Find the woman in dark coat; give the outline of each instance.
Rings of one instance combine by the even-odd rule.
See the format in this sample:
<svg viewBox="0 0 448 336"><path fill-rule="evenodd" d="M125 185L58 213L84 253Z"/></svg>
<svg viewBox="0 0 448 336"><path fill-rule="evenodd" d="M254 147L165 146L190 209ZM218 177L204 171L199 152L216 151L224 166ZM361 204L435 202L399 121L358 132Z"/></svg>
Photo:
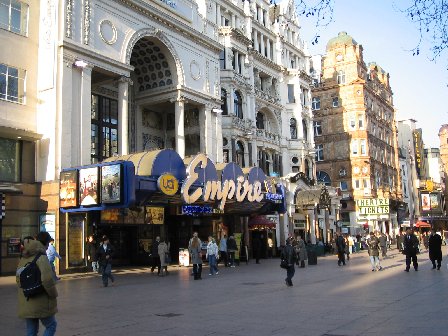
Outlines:
<svg viewBox="0 0 448 336"><path fill-rule="evenodd" d="M431 234L429 237L429 257L433 265L433 266L432 270L436 268L436 261L437 259L437 270L440 270L441 266L442 256L442 248L441 250L442 243L442 239L440 235L436 233L434 229L431 230Z"/></svg>

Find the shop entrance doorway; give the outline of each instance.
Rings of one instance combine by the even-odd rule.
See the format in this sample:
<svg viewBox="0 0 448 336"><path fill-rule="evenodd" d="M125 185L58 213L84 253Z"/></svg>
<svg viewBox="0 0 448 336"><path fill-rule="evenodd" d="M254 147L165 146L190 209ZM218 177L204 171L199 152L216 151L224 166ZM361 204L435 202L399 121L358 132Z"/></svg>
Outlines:
<svg viewBox="0 0 448 336"><path fill-rule="evenodd" d="M113 264L116 266L138 265L138 226L115 226L103 227L99 226L98 229L98 237L100 241L103 235L106 235L109 239L112 246L114 247L115 251Z"/></svg>

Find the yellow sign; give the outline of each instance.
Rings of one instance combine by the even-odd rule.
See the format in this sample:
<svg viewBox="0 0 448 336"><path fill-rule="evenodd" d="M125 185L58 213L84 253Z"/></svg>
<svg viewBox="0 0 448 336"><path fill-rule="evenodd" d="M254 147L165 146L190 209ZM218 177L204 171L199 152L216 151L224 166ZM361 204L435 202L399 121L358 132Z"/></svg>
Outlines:
<svg viewBox="0 0 448 336"><path fill-rule="evenodd" d="M179 183L175 176L174 176L170 174L164 174L159 177L157 182L159 190L163 193L169 196L172 196L176 194L178 190L179 184Z"/></svg>
<svg viewBox="0 0 448 336"><path fill-rule="evenodd" d="M152 207L146 206L145 224L152 224L163 225L164 223L164 208L162 207Z"/></svg>
<svg viewBox="0 0 448 336"><path fill-rule="evenodd" d="M434 182L430 180L426 180L426 190L431 192L432 191L434 190Z"/></svg>
<svg viewBox="0 0 448 336"><path fill-rule="evenodd" d="M360 199L356 200L357 214L360 215L374 215L389 214L389 199L379 198L375 199Z"/></svg>

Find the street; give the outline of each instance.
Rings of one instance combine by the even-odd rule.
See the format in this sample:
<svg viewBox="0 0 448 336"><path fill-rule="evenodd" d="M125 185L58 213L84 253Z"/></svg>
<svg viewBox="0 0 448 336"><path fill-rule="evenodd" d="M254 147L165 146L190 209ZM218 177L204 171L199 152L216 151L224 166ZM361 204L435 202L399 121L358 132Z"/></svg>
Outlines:
<svg viewBox="0 0 448 336"><path fill-rule="evenodd" d="M252 261L235 268L219 267L219 276L208 276L208 267L203 268L202 281L194 281L190 274L191 268L171 267L169 276L159 277L145 268L115 270L116 278L114 286L104 288L98 275L92 274L64 275L58 285L59 297L58 302L59 312L56 316L58 323L57 335L188 335L195 336L212 335L216 336L271 335L343 336L354 335L448 335L448 294L447 290L448 272L445 259L441 271L431 270L427 252L419 255L419 271L404 272L404 256L393 249L388 259L382 260L383 271L372 273L367 253L363 252L353 255L346 266L338 267L336 256L319 257L317 266L308 266L304 269L297 268L293 279L294 287L286 287L284 281L286 272L280 268L278 259L262 259L259 265ZM2 277L0 281L0 290L2 309L0 313L1 335L25 335L25 323L16 317L16 290L14 277Z"/></svg>

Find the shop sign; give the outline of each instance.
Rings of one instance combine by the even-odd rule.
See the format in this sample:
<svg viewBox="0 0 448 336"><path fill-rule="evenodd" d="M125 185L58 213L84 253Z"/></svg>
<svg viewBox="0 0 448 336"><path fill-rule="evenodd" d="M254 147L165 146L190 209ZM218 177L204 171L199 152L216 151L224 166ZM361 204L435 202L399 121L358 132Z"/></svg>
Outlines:
<svg viewBox="0 0 448 336"><path fill-rule="evenodd" d="M360 199L356 200L357 214L362 216L365 215L376 215L389 214L389 199L382 198L379 198L375 199Z"/></svg>
<svg viewBox="0 0 448 336"><path fill-rule="evenodd" d="M211 207L212 206L188 205L183 205L182 208L182 215L192 215L213 214L222 214L223 210Z"/></svg>
<svg viewBox="0 0 448 336"><path fill-rule="evenodd" d="M20 238L10 238L8 239L7 250L7 254L10 255L20 255L21 249L21 242Z"/></svg>
<svg viewBox="0 0 448 336"><path fill-rule="evenodd" d="M275 203L282 203L283 199L283 195L279 194L275 194L267 192L265 196L265 199L271 201Z"/></svg>
<svg viewBox="0 0 448 336"><path fill-rule="evenodd" d="M166 195L171 196L175 195L178 191L179 183L177 179L174 175L170 174L163 174L158 178L157 183L159 190Z"/></svg>
<svg viewBox="0 0 448 336"><path fill-rule="evenodd" d="M421 205L422 211L426 211L427 212L432 211L439 210L439 198L438 193L422 193L421 196Z"/></svg>
<svg viewBox="0 0 448 336"><path fill-rule="evenodd" d="M237 202L243 202L246 198L250 202L260 202L263 200L262 187L261 181L257 181L252 184L243 176L239 176L236 184L234 180L228 180L220 181L214 180L205 182L205 187L200 186L190 193L190 188L194 186L198 179L198 174L195 169L199 168L206 169L208 162L206 155L202 154L198 154L190 163L187 168L187 177L182 186L181 193L185 203L190 204L194 203L201 198L206 201L220 200L219 207L222 211L224 209L226 201L235 197Z"/></svg>
<svg viewBox="0 0 448 336"><path fill-rule="evenodd" d="M150 224L163 225L164 223L164 208L162 207L152 207L146 206L148 207L145 207L146 212L145 215L145 224Z"/></svg>

